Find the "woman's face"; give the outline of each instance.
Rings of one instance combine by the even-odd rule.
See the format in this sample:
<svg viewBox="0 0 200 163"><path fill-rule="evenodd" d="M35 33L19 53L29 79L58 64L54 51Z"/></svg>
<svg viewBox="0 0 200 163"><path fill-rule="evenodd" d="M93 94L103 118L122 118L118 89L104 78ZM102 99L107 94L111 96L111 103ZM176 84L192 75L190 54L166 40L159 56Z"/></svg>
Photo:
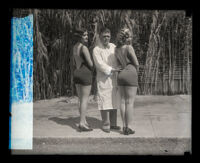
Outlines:
<svg viewBox="0 0 200 163"><path fill-rule="evenodd" d="M130 36L126 38L126 44L130 45L132 42L132 37Z"/></svg>
<svg viewBox="0 0 200 163"><path fill-rule="evenodd" d="M87 31L83 33L81 40L82 43L87 43L88 41L88 35Z"/></svg>

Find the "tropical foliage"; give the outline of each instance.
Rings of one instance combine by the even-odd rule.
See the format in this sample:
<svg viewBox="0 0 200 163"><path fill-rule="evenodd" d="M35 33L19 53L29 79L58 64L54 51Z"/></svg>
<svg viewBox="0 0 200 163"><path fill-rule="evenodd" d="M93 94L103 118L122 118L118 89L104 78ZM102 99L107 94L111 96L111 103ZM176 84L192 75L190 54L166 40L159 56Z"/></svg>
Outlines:
<svg viewBox="0 0 200 163"><path fill-rule="evenodd" d="M138 94L161 94L165 95L182 94L191 94L191 77L192 43L192 19L185 16L185 11L175 11L139 10L77 10L45 9L41 10L35 9L32 12L34 16L34 100L43 99L61 96L71 96L76 94L72 76L73 66L71 63L72 47L74 43L72 35L72 29L77 26L87 28L89 35L89 41L88 46L91 53L96 43L99 29L103 26L110 28L112 37L111 42L115 43L116 34L120 28L125 26L129 28L133 35L133 40L132 44L134 48L140 64L139 79L139 85ZM94 72L94 78L92 94L96 94L95 70Z"/></svg>

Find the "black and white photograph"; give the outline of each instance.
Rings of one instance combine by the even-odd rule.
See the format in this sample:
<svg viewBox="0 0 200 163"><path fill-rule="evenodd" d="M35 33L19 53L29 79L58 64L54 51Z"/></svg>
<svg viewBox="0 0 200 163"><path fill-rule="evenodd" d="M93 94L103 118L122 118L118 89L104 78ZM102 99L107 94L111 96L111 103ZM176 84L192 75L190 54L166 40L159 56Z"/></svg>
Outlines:
<svg viewBox="0 0 200 163"><path fill-rule="evenodd" d="M155 10L114 9L31 9L12 8L11 33L10 103L10 110L12 117L10 121L10 147L12 155L141 155L179 155L192 154L191 139L192 120L191 116L192 110L191 100L192 84L192 15L187 15L185 10Z"/></svg>

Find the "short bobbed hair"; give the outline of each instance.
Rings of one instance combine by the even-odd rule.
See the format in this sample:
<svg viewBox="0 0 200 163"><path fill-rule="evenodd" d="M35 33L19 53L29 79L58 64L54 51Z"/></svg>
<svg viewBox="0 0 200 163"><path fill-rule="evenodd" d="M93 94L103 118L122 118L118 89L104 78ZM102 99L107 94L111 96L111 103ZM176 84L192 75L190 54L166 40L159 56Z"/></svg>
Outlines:
<svg viewBox="0 0 200 163"><path fill-rule="evenodd" d="M73 31L73 36L75 40L76 41L80 41L84 33L88 31L84 28L75 28Z"/></svg>

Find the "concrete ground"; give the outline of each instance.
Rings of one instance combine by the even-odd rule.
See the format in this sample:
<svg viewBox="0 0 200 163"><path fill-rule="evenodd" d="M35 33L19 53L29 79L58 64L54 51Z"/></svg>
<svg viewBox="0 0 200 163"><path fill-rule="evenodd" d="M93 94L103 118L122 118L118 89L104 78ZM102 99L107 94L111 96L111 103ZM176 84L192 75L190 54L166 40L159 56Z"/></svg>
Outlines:
<svg viewBox="0 0 200 163"><path fill-rule="evenodd" d="M75 154L120 155L181 155L185 152L191 152L191 96L187 95L178 95L174 96L137 96L135 102L133 127L137 133L127 136L122 134L122 131L112 131L109 133L104 133L101 129L101 117L95 102L90 102L87 111L87 120L88 122L94 130L91 132L77 132L77 126L79 119L78 107L76 98L71 99L64 97L47 100L42 100L34 102L33 109L34 114L33 121L33 150L13 150L11 154ZM118 125L122 127L122 123L120 115L120 111L118 111Z"/></svg>

